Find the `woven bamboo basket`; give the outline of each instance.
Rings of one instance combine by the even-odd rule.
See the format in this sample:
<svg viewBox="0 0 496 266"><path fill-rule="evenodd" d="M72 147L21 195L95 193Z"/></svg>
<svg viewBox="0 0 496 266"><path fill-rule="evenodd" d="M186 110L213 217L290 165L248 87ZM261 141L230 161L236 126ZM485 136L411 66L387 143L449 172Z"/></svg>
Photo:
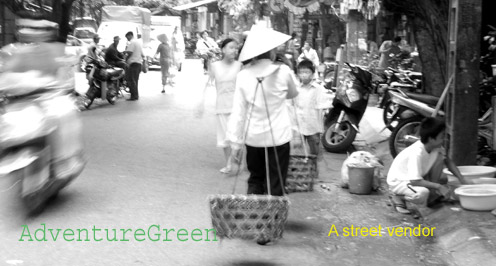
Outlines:
<svg viewBox="0 0 496 266"><path fill-rule="evenodd" d="M289 202L289 198L282 196L258 195L211 195L209 198L213 228L215 228L218 238L236 238L250 240L255 240L265 242L278 240L282 237L284 228L288 216Z"/></svg>
<svg viewBox="0 0 496 266"><path fill-rule="evenodd" d="M317 159L316 155L290 155L289 166L286 182L286 190L289 192L302 192L313 191L314 180L318 178Z"/></svg>

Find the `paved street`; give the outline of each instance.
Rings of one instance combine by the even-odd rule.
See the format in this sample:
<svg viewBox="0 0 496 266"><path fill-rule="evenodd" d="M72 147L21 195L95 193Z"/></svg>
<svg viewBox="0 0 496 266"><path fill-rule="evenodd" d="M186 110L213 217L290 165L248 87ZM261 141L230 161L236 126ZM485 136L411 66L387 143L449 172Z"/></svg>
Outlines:
<svg viewBox="0 0 496 266"><path fill-rule="evenodd" d="M223 167L223 153L215 147L214 88L208 90L206 112L202 118L194 117L195 104L206 80L198 60L187 60L182 74L177 77L177 85L167 94L161 94L160 71L151 71L140 76L140 101L130 102L120 99L115 106L97 100L89 111L82 112L84 127L84 139L88 163L82 175L61 193L42 214L32 217L26 216L18 197L19 184L13 185L15 180L0 179L0 265L220 265L261 265L265 266L280 265L451 265L453 260L428 238L388 236L387 230L402 226L417 226L418 222L406 216L401 216L387 208L383 190L367 196L352 195L339 186L341 164L347 155L326 153L320 165L320 182L313 193L290 193L291 207L283 240L263 247L252 242L238 240L206 241L180 241L173 236L169 242L159 241L136 241L130 232L127 237L131 241L64 241L61 235L57 241L53 241L48 229L106 229L118 229L118 239L123 229L147 229L153 225L159 225L161 229L185 229L189 232L197 228L204 232L212 227L207 195L217 193L228 194L232 192L235 177L223 175L218 170ZM354 225L368 228L382 226L382 236L353 237L337 236L327 237L332 225L339 229ZM23 233L23 225L28 225L31 236L45 223L48 241L19 241ZM247 172L240 175L236 193L245 193ZM78 76L78 91L86 90L84 76L81 72ZM329 190L320 188L322 183L328 186ZM204 233L202 239L208 239ZM207 236L212 240L213 234Z"/></svg>

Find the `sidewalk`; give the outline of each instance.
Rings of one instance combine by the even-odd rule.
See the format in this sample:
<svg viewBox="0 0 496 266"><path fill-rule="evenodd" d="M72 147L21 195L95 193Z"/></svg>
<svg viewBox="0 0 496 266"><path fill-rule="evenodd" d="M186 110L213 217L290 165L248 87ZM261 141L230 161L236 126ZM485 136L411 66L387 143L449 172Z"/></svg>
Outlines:
<svg viewBox="0 0 496 266"><path fill-rule="evenodd" d="M417 220L410 215L405 215L395 212L392 207L388 206L387 191L387 186L385 178L381 180L381 189L369 195L355 195L340 187L341 171L342 164L347 154L335 154L324 152L324 161L319 163L320 183L316 184L315 190L322 195L325 217L332 221L338 226L352 226L375 227L382 225L382 230L387 234L386 228L401 227L424 227L435 228L433 237L408 237L411 245L404 251L400 251L409 244L404 241L404 237L386 237L389 242L384 242L377 238L368 244L375 246L382 245L386 251L384 255L389 257L400 249L399 254L410 254L417 257L419 265L496 265L496 217L489 212L475 212L462 209L458 203L445 204L432 209L432 213L423 219ZM369 108L360 125L361 134L359 136L363 141L357 143L362 147L379 157L385 164L384 174L386 174L392 161L389 151L387 136L388 132L379 132L382 128L382 109ZM371 239L363 238L353 238L359 242L351 242L353 246L363 247ZM376 251L372 259L374 262L381 252ZM396 265L405 265L411 262L407 260ZM390 260L383 265L392 265ZM331 188L325 190L322 185ZM364 142L368 145L363 146Z"/></svg>

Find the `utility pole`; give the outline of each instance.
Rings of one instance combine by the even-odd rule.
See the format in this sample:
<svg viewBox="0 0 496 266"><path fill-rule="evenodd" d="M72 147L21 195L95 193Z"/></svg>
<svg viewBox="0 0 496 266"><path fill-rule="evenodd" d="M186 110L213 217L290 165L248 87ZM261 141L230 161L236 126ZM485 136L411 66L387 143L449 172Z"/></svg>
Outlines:
<svg viewBox="0 0 496 266"><path fill-rule="evenodd" d="M478 109L479 104L478 95L480 49L481 19L481 15L482 0L450 0L449 20L448 67L447 72L449 77L453 76L453 78L448 95L447 108L447 117L446 121L447 127L447 132L448 154L457 165L464 165L475 164L477 155Z"/></svg>

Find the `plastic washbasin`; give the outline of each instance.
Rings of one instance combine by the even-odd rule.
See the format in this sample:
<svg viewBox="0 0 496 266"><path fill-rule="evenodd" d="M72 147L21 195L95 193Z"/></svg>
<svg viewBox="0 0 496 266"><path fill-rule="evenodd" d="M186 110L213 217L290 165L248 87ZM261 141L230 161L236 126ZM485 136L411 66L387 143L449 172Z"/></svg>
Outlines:
<svg viewBox="0 0 496 266"><path fill-rule="evenodd" d="M459 166L458 168L461 174L468 180L470 180L477 184L496 184L496 178L494 178L496 171L496 167L472 165L474 166ZM458 179L446 168L442 171L447 175L449 183L455 183L459 184Z"/></svg>
<svg viewBox="0 0 496 266"><path fill-rule="evenodd" d="M457 196L459 197L461 206L465 209L469 210L480 211L490 211L496 209L496 184L479 184L477 185L465 185L461 186L454 191Z"/></svg>

